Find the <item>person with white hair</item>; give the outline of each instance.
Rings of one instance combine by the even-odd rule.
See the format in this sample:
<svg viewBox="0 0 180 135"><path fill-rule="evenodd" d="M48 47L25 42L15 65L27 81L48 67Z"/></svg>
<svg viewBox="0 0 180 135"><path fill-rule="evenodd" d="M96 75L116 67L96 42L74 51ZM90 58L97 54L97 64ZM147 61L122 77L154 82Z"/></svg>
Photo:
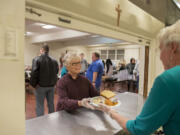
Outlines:
<svg viewBox="0 0 180 135"><path fill-rule="evenodd" d="M180 95L180 20L173 25L165 28L160 32L158 38L159 40L160 58L163 64L165 71L156 78L152 87L149 95L144 105L140 114L133 120L129 120L112 109L106 106L101 104L97 109L105 112L110 115L111 118L115 120L128 132L132 135L149 135L161 126L162 126L164 131L165 135L180 135L180 103L179 99Z"/></svg>
<svg viewBox="0 0 180 135"><path fill-rule="evenodd" d="M79 74L81 69L81 60L80 56L75 53L69 53L64 56L64 64L66 67L68 71L68 73L61 78L58 83L57 88L57 90L59 97L57 105L57 111L64 110L68 111L72 111L80 107L83 107L93 109L93 107L92 106L88 104L89 100L89 97L99 96L100 94L95 88L92 84L87 78L82 75Z"/></svg>

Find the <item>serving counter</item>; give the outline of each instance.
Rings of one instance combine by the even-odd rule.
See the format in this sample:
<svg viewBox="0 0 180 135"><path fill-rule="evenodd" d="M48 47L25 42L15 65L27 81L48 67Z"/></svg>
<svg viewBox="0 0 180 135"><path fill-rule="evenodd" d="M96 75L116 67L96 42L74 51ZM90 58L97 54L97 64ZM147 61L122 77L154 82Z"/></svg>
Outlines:
<svg viewBox="0 0 180 135"><path fill-rule="evenodd" d="M116 121L112 120L109 116L104 113L99 111L89 110L84 108L80 108L73 112L60 111L32 119L28 120L26 120L26 135L113 135L115 134L122 129ZM134 93L124 92L126 93L118 93L116 97L120 100L121 104L121 105L114 108L117 111L122 115L127 117L130 119L134 119L136 116L140 111L144 102L145 101L143 97Z"/></svg>

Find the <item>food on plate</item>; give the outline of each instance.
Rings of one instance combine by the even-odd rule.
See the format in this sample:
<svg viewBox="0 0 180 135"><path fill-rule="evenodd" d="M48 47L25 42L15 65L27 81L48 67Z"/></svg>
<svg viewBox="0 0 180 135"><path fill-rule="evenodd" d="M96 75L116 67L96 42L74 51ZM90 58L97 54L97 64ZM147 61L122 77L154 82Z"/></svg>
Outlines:
<svg viewBox="0 0 180 135"><path fill-rule="evenodd" d="M93 99L93 103L99 105L97 104L104 103L104 98L103 98L99 96L100 97L94 97Z"/></svg>
<svg viewBox="0 0 180 135"><path fill-rule="evenodd" d="M105 90L101 92L101 96L105 97L105 98L109 99L115 96L115 95L112 91L108 90Z"/></svg>
<svg viewBox="0 0 180 135"><path fill-rule="evenodd" d="M118 104L118 102L116 101L112 101L109 99L105 99L105 104L109 106L114 106Z"/></svg>

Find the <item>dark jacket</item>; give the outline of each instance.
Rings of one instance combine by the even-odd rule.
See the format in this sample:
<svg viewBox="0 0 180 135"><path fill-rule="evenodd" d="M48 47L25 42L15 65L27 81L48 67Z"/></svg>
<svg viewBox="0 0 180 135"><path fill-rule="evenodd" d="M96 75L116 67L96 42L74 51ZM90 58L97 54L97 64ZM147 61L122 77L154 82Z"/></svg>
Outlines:
<svg viewBox="0 0 180 135"><path fill-rule="evenodd" d="M32 69L30 83L33 87L36 87L38 85L42 87L50 87L55 85L56 84L58 71L59 70L57 61L52 58L46 54L42 54L42 55L37 57L33 59L32 65Z"/></svg>
<svg viewBox="0 0 180 135"><path fill-rule="evenodd" d="M132 75L133 73L134 67L135 69L135 64L134 63L130 63L126 65L126 69L127 69L129 74Z"/></svg>

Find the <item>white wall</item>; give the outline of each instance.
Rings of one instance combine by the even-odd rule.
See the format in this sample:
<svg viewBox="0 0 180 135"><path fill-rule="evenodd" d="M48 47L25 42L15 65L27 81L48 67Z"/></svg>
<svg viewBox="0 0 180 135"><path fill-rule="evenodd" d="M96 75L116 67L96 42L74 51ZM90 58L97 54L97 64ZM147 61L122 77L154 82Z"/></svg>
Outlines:
<svg viewBox="0 0 180 135"><path fill-rule="evenodd" d="M85 54L85 58L86 58L88 57L87 52L87 48L83 46L64 46L63 44L53 43L48 43L48 44L50 48L50 50L49 55L56 59L59 63L59 59L62 53L65 53L67 51L74 51L80 54L81 53L83 52ZM25 41L25 65L32 65L32 59L38 55L39 53L40 47L43 45L41 44L32 44L31 41L32 41L31 38L27 38L26 36Z"/></svg>
<svg viewBox="0 0 180 135"><path fill-rule="evenodd" d="M50 49L51 47L50 55L55 58L59 63L59 59L62 53L65 53L66 51L70 52L69 51L78 53L79 54L83 52L85 54L85 58L87 58L88 57L87 52L87 48L84 46L65 46L61 44L58 44L50 43Z"/></svg>
<svg viewBox="0 0 180 135"><path fill-rule="evenodd" d="M91 57L93 52L100 52L101 49L110 49L108 48L115 49L123 49L121 48L125 49L125 57L126 63L130 63L129 62L132 57L138 60L139 60L140 46L136 45L118 46L111 48L113 47L90 47L89 49L89 46L82 45L74 46L76 45L70 46L65 46L61 43L57 43L57 42L55 43L49 43L50 48L50 52L49 54L59 62L59 58L61 55L61 54L66 52L67 51L74 51L78 53L79 53L83 52L85 55L85 60L86 58L88 62L91 63L92 61ZM32 44L31 41L33 41L29 38L26 38L25 41L25 65L30 65L32 64L32 60L38 53L41 46L41 44L37 45ZM117 65L118 63L120 61L117 61Z"/></svg>
<svg viewBox="0 0 180 135"><path fill-rule="evenodd" d="M25 90L24 85L25 87L24 80L24 26L25 22L24 21L25 16L24 12L25 8L25 0L1 0L0 5L0 53L4 53L4 50L1 50L2 45L12 51L12 47L17 49L17 59L13 60L13 57L8 59L6 57L0 57L0 135L24 135L25 133ZM17 45L16 47L14 46Z"/></svg>
<svg viewBox="0 0 180 135"><path fill-rule="evenodd" d="M31 65L32 63L32 59L37 56L38 56L40 48L41 47L37 45L33 45L31 42L31 38L27 37L25 37L25 41L24 52L25 58L24 56L25 64L26 65Z"/></svg>

